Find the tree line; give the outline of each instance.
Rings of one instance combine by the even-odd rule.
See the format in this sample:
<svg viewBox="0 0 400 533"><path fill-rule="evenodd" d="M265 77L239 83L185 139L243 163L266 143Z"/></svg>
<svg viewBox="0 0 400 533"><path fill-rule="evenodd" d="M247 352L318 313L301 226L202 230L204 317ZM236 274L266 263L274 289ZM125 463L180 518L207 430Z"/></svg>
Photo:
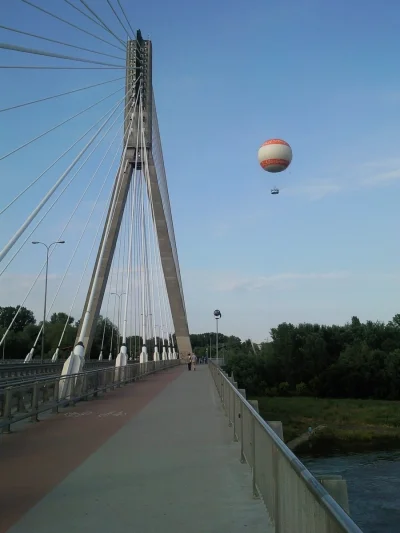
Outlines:
<svg viewBox="0 0 400 533"><path fill-rule="evenodd" d="M344 325L325 325L304 323L297 325L283 323L270 330L270 341L255 345L248 339L243 341L237 336L218 335L219 356L225 358L226 371L234 373L235 379L251 395L305 395L321 397L395 399L400 399L400 313L387 323L368 321L362 324L356 316ZM0 351L0 360L4 352L5 359L23 359L29 353L40 330L41 322L37 323L33 312L22 307ZM58 346L60 359L66 358L73 348L80 323L61 311L53 314L45 326L45 358L51 358ZM102 346L104 359L112 352L114 359L117 354L118 327L108 319L100 316L97 325L90 358L98 358ZM216 337L214 332L191 334L192 349L197 356L216 357ZM12 307L0 307L0 339L9 326L18 308ZM138 335L127 338L128 351L139 356L142 340ZM154 338L150 338L146 344L150 355L154 352ZM34 357L40 356L41 344L39 340L36 347ZM156 341L161 352L162 340L157 337ZM61 347L59 341L64 327L65 331Z"/></svg>
<svg viewBox="0 0 400 533"><path fill-rule="evenodd" d="M400 399L400 313L387 323L369 321L362 323L355 315L346 325L325 325L305 323L294 325L290 323L283 323L270 331L271 340L257 345L252 344L249 340L242 342L236 337L219 336L219 341L227 372L233 372L236 381L251 395L299 395L323 397L350 398ZM194 350L209 351L210 337L215 347L215 334L192 335Z"/></svg>
<svg viewBox="0 0 400 533"><path fill-rule="evenodd" d="M24 359L33 347L43 322L37 322L33 312L25 307L21 307L5 340L0 349L0 361L3 357L7 359ZM63 311L52 314L49 321L45 322L45 359L50 359L59 347L59 359L66 359L73 349L80 323ZM90 357L97 359L102 348L104 359L108 358L111 351L114 360L118 353L117 349L121 342L120 338L121 334L116 324L106 318L99 315L92 347ZM0 340L13 320L19 307L0 307ZM138 336L127 337L127 345L129 354L140 355L142 344L142 338ZM155 342L153 337L146 342L149 355L154 352ZM34 352L34 358L40 357L41 351L41 339L40 337ZM157 337L156 341L160 352L162 348L162 339ZM64 327L65 331L61 346L59 344Z"/></svg>

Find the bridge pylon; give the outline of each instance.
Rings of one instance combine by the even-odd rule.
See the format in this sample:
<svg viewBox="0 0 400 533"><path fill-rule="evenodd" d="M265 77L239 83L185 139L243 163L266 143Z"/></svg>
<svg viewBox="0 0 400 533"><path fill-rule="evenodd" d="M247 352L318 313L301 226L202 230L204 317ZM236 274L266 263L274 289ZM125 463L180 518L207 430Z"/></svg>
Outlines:
<svg viewBox="0 0 400 533"><path fill-rule="evenodd" d="M65 363L62 374L69 375L82 371L84 360L90 356L93 340L108 280L133 174L135 170L141 170L145 164L148 171L148 190L152 205L153 222L158 242L162 269L169 301L179 355L183 358L192 351L184 299L167 186L161 152L161 167L159 162L161 149L152 83L152 42L142 38L141 32L137 30L136 39L127 41L126 68L126 87L123 155L115 180L111 199L83 311L78 330L74 351ZM127 363L126 348L123 344L116 362L116 366L123 366ZM153 153L154 140L158 145L158 161ZM142 123L144 135L139 135L138 128ZM146 353L145 341L141 353ZM142 120L137 120L140 112Z"/></svg>

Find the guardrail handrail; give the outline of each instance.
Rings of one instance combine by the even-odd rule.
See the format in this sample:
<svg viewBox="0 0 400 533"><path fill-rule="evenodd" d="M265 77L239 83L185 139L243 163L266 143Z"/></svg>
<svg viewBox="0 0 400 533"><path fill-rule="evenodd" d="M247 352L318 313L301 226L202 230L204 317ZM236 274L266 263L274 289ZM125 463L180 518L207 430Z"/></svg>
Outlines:
<svg viewBox="0 0 400 533"><path fill-rule="evenodd" d="M66 376L52 374L45 377L28 380L0 388L0 430L11 432L11 425L28 418L33 421L38 421L38 415L43 412L51 410L57 414L59 407L71 405L82 399L86 399L97 396L99 392L103 392L123 385L141 378L149 374L175 366L180 365L180 359L174 360L150 361L146 363L134 363L121 367L111 366L86 371Z"/></svg>
<svg viewBox="0 0 400 533"><path fill-rule="evenodd" d="M264 430L284 457L292 467L294 471L337 525L342 528L343 533L362 533L362 531L351 518L317 480L306 467L286 445L275 432L233 384L221 369L210 360L211 366L216 370L230 390L234 393Z"/></svg>
<svg viewBox="0 0 400 533"><path fill-rule="evenodd" d="M12 377L0 378L0 391L6 389L4 388L23 386L38 382L52 382L58 378L63 378L55 372L51 374L31 374L24 376L18 376ZM68 375L68 378L78 377L84 374L92 374L100 371L104 371L110 368L116 368L115 366L111 366L101 369L96 369L86 370L79 373L75 374Z"/></svg>
<svg viewBox="0 0 400 533"><path fill-rule="evenodd" d="M63 361L40 363L31 362L27 363L19 362L17 360L16 364L8 363L0 365L0 381L7 378L20 377L22 380L25 376L48 375L60 372L63 367L64 362ZM115 361L109 361L87 360L85 363L85 368L90 369L103 369L115 366ZM129 361L128 365L137 363Z"/></svg>

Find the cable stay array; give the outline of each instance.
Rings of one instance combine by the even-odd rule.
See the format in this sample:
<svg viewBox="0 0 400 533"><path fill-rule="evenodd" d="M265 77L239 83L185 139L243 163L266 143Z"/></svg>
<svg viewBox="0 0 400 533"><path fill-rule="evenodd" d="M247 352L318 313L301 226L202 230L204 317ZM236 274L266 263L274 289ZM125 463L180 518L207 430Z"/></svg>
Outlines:
<svg viewBox="0 0 400 533"><path fill-rule="evenodd" d="M11 132L0 150L0 174L5 185L0 204L0 345L8 357L12 358L16 327L25 308L33 309L38 322L29 330L30 345L25 358L26 363L42 358L54 362L78 357L80 364L71 363L73 372L81 371L85 357L107 359L117 366L124 366L129 361L144 363L178 358L174 326L159 244L159 234L154 209L151 166L155 165L158 184L174 258L179 271L177 252L157 115L153 98L151 155L147 149L145 106L140 73L136 74L136 84L126 93L126 73L133 69L126 64L127 41L136 37L121 0L104 0L98 3L81 0L59 0L48 10L29 0L19 0L20 19L36 21L31 29L24 27L18 28L5 16L0 27L0 68L5 70L2 80L0 114L3 128ZM107 239L121 204L125 206L119 221L119 228L100 308L95 310L95 295L100 283L99 270ZM90 321L97 312L96 333L90 352L85 352ZM6 306L14 307L12 319L7 323L1 322L1 310ZM127 141L133 136L137 147L133 160ZM19 70L26 70L24 85L30 92L21 90ZM63 318L61 322L47 334L55 316ZM31 63L38 54L43 58L43 66ZM126 190L127 162L130 156L131 169ZM74 56L63 53L65 47L74 48ZM44 249L32 244L45 244L48 255L43 255ZM44 285L45 289L44 309L42 310ZM29 128L15 126L29 123ZM113 70L123 71L119 77ZM40 39L42 48L35 44Z"/></svg>

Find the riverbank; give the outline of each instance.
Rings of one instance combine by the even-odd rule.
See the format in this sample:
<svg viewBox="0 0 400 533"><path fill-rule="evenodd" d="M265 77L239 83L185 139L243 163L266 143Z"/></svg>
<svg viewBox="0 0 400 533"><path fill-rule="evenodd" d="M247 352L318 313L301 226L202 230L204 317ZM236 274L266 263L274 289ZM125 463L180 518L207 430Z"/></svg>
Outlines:
<svg viewBox="0 0 400 533"><path fill-rule="evenodd" d="M279 420L283 422L284 439L286 443L294 439L307 431L309 427L326 426L323 430L317 432L309 441L296 450L296 453L322 453L330 451L350 452L389 449L400 449L400 402L390 401L359 400L347 399L325 399L302 397L257 397L261 416L266 420Z"/></svg>

